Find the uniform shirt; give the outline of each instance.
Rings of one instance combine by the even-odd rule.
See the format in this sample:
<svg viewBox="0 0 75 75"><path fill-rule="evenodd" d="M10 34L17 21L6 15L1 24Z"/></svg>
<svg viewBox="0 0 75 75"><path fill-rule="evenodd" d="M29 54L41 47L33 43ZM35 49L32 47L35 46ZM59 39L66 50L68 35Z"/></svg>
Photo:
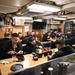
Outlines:
<svg viewBox="0 0 75 75"><path fill-rule="evenodd" d="M27 43L27 44L24 48L24 52L27 54L29 54L36 51L36 49L40 48L37 46L42 46L43 48L43 45L39 42L37 40L35 45L31 45L33 44Z"/></svg>
<svg viewBox="0 0 75 75"><path fill-rule="evenodd" d="M0 48L0 59L3 59L11 57L12 56L8 54L8 51L14 50L13 46L12 45L12 41L8 41L8 42L3 43L5 42L3 42ZM22 50L22 46L21 43L17 43L16 46L15 51L18 52L20 50Z"/></svg>
<svg viewBox="0 0 75 75"><path fill-rule="evenodd" d="M48 60L60 57L73 53L75 53L75 51L71 46L67 45L64 47L59 49L57 53L56 51L55 54L50 58Z"/></svg>

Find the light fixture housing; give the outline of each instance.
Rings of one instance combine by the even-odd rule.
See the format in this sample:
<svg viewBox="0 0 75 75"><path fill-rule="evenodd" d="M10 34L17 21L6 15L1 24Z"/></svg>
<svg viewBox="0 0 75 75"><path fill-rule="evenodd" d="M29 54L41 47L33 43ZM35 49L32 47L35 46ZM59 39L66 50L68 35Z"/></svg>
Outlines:
<svg viewBox="0 0 75 75"><path fill-rule="evenodd" d="M33 19L30 17L22 17L14 16L13 19L22 19L26 20L24 19L31 20Z"/></svg>
<svg viewBox="0 0 75 75"><path fill-rule="evenodd" d="M36 2L30 5L28 5L27 9L31 10L30 9L37 11L40 10L38 11L50 12L57 12L61 10L61 8L56 6L51 5L43 3L38 3Z"/></svg>
<svg viewBox="0 0 75 75"><path fill-rule="evenodd" d="M44 13L45 12L41 10L29 9L30 12L40 13Z"/></svg>
<svg viewBox="0 0 75 75"><path fill-rule="evenodd" d="M66 20L66 18L60 17L56 17L53 19L58 20Z"/></svg>

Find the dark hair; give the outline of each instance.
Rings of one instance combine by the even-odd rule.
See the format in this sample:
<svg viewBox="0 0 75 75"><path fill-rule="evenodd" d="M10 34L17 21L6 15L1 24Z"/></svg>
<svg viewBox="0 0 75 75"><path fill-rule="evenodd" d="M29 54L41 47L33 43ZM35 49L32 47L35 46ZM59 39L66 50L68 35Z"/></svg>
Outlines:
<svg viewBox="0 0 75 75"><path fill-rule="evenodd" d="M10 36L10 33L4 33L4 37L6 37Z"/></svg>
<svg viewBox="0 0 75 75"><path fill-rule="evenodd" d="M60 45L64 45L65 43L65 41L61 39L60 40L56 40L56 42L55 43Z"/></svg>
<svg viewBox="0 0 75 75"><path fill-rule="evenodd" d="M20 36L16 33L14 33L10 36L14 37L18 37Z"/></svg>
<svg viewBox="0 0 75 75"><path fill-rule="evenodd" d="M31 32L29 31L28 30L27 35L31 35Z"/></svg>
<svg viewBox="0 0 75 75"><path fill-rule="evenodd" d="M52 33L49 31L47 31L47 33Z"/></svg>
<svg viewBox="0 0 75 75"><path fill-rule="evenodd" d="M18 34L22 34L22 32L18 32Z"/></svg>
<svg viewBox="0 0 75 75"><path fill-rule="evenodd" d="M31 42L35 40L35 38L31 36L29 39L29 42Z"/></svg>

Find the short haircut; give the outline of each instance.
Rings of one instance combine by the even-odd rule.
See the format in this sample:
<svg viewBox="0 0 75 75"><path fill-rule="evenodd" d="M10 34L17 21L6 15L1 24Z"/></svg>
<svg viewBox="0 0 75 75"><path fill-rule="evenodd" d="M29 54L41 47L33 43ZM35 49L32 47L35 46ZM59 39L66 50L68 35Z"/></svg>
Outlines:
<svg viewBox="0 0 75 75"><path fill-rule="evenodd" d="M31 32L29 31L28 30L27 35L31 35Z"/></svg>
<svg viewBox="0 0 75 75"><path fill-rule="evenodd" d="M4 37L6 37L10 36L10 33L4 33Z"/></svg>
<svg viewBox="0 0 75 75"><path fill-rule="evenodd" d="M22 32L17 33L20 34L22 34Z"/></svg>
<svg viewBox="0 0 75 75"><path fill-rule="evenodd" d="M20 36L16 33L14 33L10 36L14 37L18 37Z"/></svg>
<svg viewBox="0 0 75 75"><path fill-rule="evenodd" d="M47 33L52 33L49 31L47 31Z"/></svg>
<svg viewBox="0 0 75 75"><path fill-rule="evenodd" d="M29 39L29 42L31 42L35 40L35 38L31 36Z"/></svg>
<svg viewBox="0 0 75 75"><path fill-rule="evenodd" d="M56 40L56 42L55 43L60 45L64 45L65 43L65 41L61 39L62 40Z"/></svg>

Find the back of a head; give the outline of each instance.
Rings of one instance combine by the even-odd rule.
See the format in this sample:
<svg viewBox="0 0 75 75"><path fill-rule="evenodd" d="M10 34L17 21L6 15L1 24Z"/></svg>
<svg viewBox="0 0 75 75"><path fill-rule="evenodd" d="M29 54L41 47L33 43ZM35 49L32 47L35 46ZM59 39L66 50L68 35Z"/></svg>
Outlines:
<svg viewBox="0 0 75 75"><path fill-rule="evenodd" d="M31 42L35 40L35 38L31 36L29 39L29 42Z"/></svg>
<svg viewBox="0 0 75 75"><path fill-rule="evenodd" d="M31 32L29 31L28 30L27 35L31 35Z"/></svg>
<svg viewBox="0 0 75 75"><path fill-rule="evenodd" d="M10 36L13 37L18 37L20 36L16 33L14 33Z"/></svg>
<svg viewBox="0 0 75 75"><path fill-rule="evenodd" d="M55 43L61 45L59 46L64 46L65 45L65 41L63 39L59 39L58 41L57 39Z"/></svg>
<svg viewBox="0 0 75 75"><path fill-rule="evenodd" d="M10 33L4 33L4 37L9 37L10 35Z"/></svg>
<svg viewBox="0 0 75 75"><path fill-rule="evenodd" d="M22 34L22 32L17 33L20 34Z"/></svg>

